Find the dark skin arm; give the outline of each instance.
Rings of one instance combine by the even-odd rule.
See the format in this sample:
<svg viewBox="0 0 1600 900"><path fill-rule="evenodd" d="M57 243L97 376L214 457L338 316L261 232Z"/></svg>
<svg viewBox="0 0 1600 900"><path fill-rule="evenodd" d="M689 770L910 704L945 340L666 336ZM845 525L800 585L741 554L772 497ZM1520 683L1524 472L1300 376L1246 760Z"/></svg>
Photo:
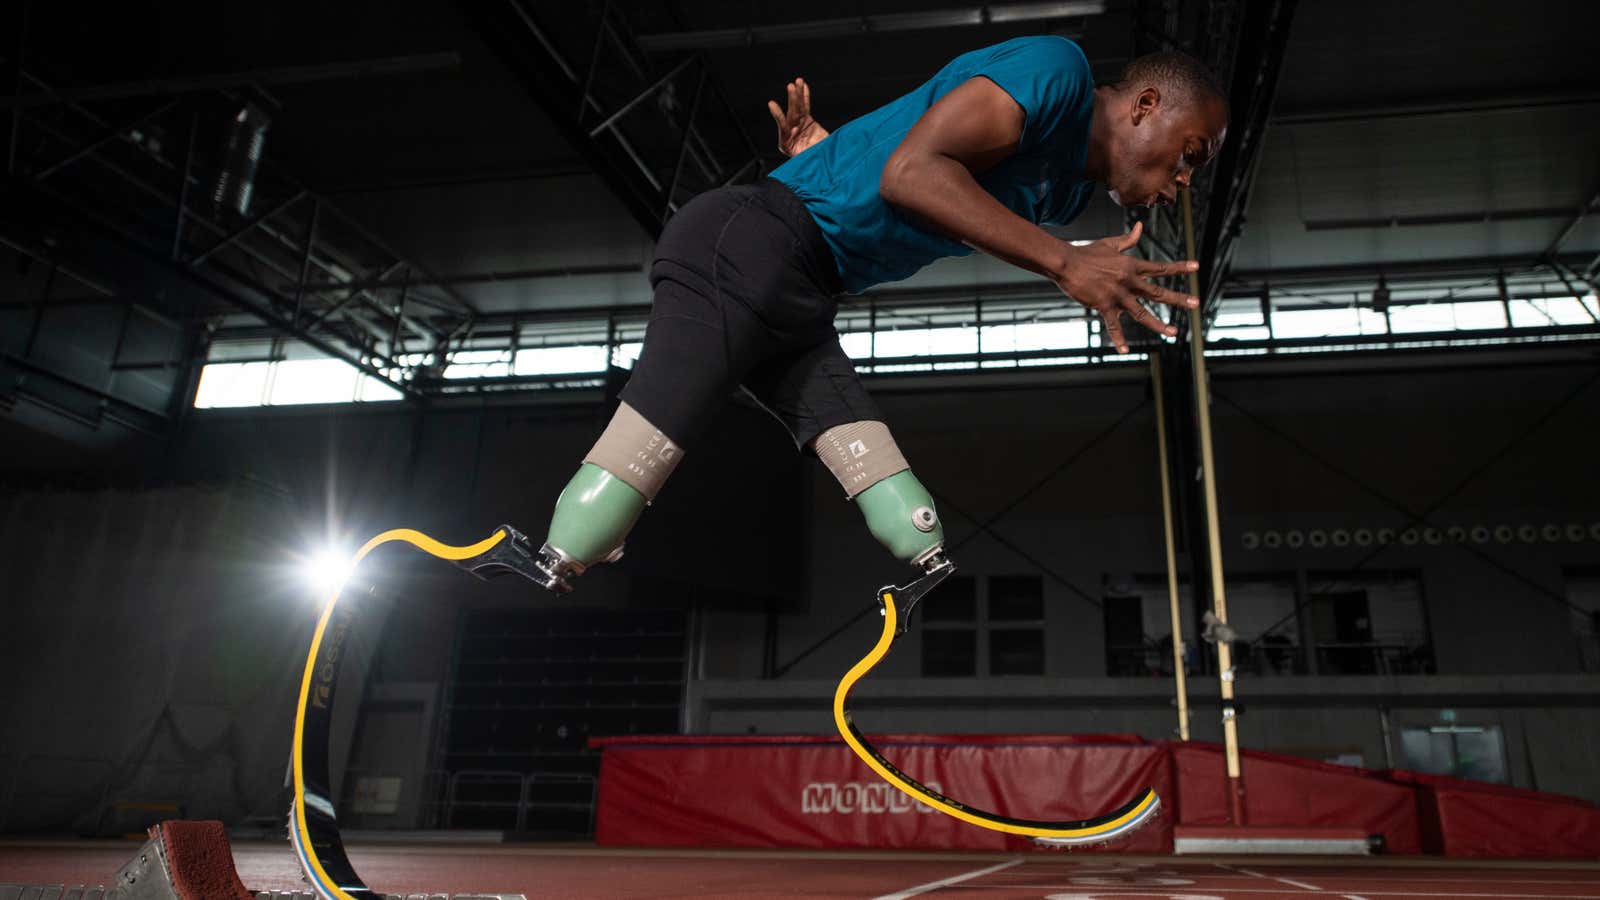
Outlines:
<svg viewBox="0 0 1600 900"><path fill-rule="evenodd" d="M925 112L891 156L881 174L879 190L884 200L948 235L996 258L1051 279L1069 296L1103 316L1108 337L1120 353L1128 352L1119 317L1125 311L1138 323L1160 334L1176 334L1140 301L1149 300L1185 308L1198 305L1197 299L1154 285L1148 278L1181 274L1197 270L1194 262L1156 263L1121 255L1137 244L1143 228L1137 224L1128 234L1105 238L1080 248L1064 242L1009 210L980 186L975 178L1016 152L1025 120L1025 112L1003 89L988 79L977 76L949 92Z"/></svg>

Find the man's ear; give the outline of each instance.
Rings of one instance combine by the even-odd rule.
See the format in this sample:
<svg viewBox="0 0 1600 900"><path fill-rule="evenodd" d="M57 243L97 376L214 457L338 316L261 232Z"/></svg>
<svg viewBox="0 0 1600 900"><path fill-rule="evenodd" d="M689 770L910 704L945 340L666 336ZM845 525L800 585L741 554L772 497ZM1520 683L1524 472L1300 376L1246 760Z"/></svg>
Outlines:
<svg viewBox="0 0 1600 900"><path fill-rule="evenodd" d="M1161 102L1161 97L1159 89L1152 86L1143 89L1136 94L1130 106L1132 122L1136 125L1140 124L1144 118L1159 109Z"/></svg>

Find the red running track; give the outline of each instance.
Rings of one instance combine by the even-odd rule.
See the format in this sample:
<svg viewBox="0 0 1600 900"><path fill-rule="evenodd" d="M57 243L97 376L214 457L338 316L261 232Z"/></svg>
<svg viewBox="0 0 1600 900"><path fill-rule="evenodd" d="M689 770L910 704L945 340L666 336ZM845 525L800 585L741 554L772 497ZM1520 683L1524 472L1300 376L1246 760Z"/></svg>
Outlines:
<svg viewBox="0 0 1600 900"><path fill-rule="evenodd" d="M1099 900L1121 896L1149 900L1225 900L1453 898L1600 898L1600 862L1453 861L1387 858L1343 861L1269 858L1120 857L1115 860L1053 853L1021 855L852 852L631 850L570 846L517 846L370 845L351 847L352 861L374 887L389 892L521 893L530 898L690 898L697 899L778 897L1003 900ZM138 842L9 842L0 843L0 883L104 884L133 853ZM287 842L236 842L233 852L241 879L251 890L305 889Z"/></svg>

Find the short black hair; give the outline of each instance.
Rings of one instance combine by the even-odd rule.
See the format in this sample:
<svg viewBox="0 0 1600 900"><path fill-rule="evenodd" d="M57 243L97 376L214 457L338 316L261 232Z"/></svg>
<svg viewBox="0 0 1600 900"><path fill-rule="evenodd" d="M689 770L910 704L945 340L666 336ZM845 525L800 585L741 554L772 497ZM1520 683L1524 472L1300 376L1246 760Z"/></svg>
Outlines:
<svg viewBox="0 0 1600 900"><path fill-rule="evenodd" d="M1204 98L1213 99L1220 102L1226 114L1229 106L1226 89L1208 66L1190 54L1177 50L1165 50L1138 57L1125 66L1118 81L1121 87L1141 89L1150 83L1176 91L1182 103Z"/></svg>

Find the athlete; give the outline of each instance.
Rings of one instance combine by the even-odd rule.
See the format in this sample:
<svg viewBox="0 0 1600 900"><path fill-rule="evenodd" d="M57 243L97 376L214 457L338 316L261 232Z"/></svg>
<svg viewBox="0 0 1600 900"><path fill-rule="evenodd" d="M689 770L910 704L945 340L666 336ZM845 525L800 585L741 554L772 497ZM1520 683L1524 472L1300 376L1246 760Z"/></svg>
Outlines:
<svg viewBox="0 0 1600 900"><path fill-rule="evenodd" d="M905 278L936 259L981 251L1053 281L1066 295L1104 317L1105 333L1120 354L1127 352L1120 316L1168 337L1175 334L1144 302L1194 308L1199 300L1161 287L1148 279L1195 271L1195 262L1157 263L1122 255L1139 241L1141 227L1078 248L1038 226L1068 224L1083 211L1096 182L1122 207L1169 204L1221 147L1228 119L1223 91L1199 62L1179 52L1163 52L1132 61L1116 83L1095 87L1086 58L1075 43L1059 37L1023 37L960 55L919 88L829 133L810 116L809 89L800 79L789 85L786 110L770 104L788 160L758 184L716 189L697 196L667 222L649 274L654 296L643 348L612 419L558 499L546 541L534 557L544 587L564 593L589 566L620 559L626 535L733 390L742 390L784 424L800 449L814 451L861 510L871 533L896 557L928 573L943 565L943 530L931 495L915 476L840 345L833 321L841 296Z"/></svg>

